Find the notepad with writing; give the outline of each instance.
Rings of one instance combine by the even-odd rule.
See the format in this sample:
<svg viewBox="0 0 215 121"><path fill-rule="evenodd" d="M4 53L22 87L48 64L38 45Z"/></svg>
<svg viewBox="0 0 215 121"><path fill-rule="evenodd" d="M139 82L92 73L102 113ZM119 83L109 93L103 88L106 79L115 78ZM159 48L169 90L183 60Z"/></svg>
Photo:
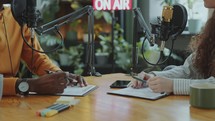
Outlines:
<svg viewBox="0 0 215 121"><path fill-rule="evenodd" d="M84 96L90 92L96 89L98 87L95 85L87 85L86 87L72 86L67 86L67 88L65 88L63 93L58 93L53 95L66 96ZM41 95L34 92L30 92L29 94L34 95Z"/></svg>
<svg viewBox="0 0 215 121"><path fill-rule="evenodd" d="M134 97L147 99L152 100L156 100L162 97L166 96L166 95L164 92L163 94L159 93L155 93L149 88L148 87L146 88L135 89L131 87L127 87L129 88L118 89L120 90L115 90L107 92L109 94L119 95L124 96L129 96Z"/></svg>

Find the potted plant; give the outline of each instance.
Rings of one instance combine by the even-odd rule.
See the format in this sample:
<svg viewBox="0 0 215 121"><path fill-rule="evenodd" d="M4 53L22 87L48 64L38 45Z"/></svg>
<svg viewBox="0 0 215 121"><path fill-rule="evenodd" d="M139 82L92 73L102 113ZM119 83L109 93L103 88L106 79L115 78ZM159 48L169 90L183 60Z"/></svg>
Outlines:
<svg viewBox="0 0 215 121"><path fill-rule="evenodd" d="M131 66L132 50L132 44L128 43L129 42L125 40L123 36L124 31L120 26L119 24L115 24L114 31L114 49L115 47L114 56L116 61L115 62L117 65L118 66L122 68L122 69L126 71L130 71Z"/></svg>
<svg viewBox="0 0 215 121"><path fill-rule="evenodd" d="M47 54L54 63L59 66L70 67L72 67L74 71L73 72L73 73L80 74L83 72L83 67L84 65L82 61L81 60L82 55L84 50L82 45L71 46L68 48L66 48L63 44L62 48L57 50L56 52L48 53ZM45 35L47 36L39 37L39 38L41 45L46 46L44 47L49 48L51 47L52 49L58 45L56 44L60 44L61 42L61 40L60 39L53 35Z"/></svg>
<svg viewBox="0 0 215 121"><path fill-rule="evenodd" d="M96 60L97 64L101 64L99 65L105 64L109 61L108 60L111 50L111 36L104 35L100 35L97 37L101 40L99 41L100 47L96 49L96 54L95 52Z"/></svg>
<svg viewBox="0 0 215 121"><path fill-rule="evenodd" d="M82 22L81 19L77 19L79 20L76 20L72 22L69 24L69 28L67 32L66 33L66 39L65 37L66 41L77 41L78 39L78 35L77 31L79 26ZM71 45L71 43L67 43L70 45Z"/></svg>
<svg viewBox="0 0 215 121"><path fill-rule="evenodd" d="M47 23L51 21L55 18L55 14L59 11L60 8L59 3L61 1L57 0L52 0L50 1L46 0L42 1L42 0L38 2L38 6L42 7L40 9L40 13L41 11L43 23Z"/></svg>
<svg viewBox="0 0 215 121"><path fill-rule="evenodd" d="M114 60L117 66L123 69L123 70L128 71L130 69L131 63L131 50L132 48L131 44L126 41L123 37L123 32L124 32L122 28L121 28L119 24L115 24L114 29ZM109 55L110 55L112 51L110 50L112 49L111 44L111 35L109 34L101 34L97 37L99 37L100 41L101 48L96 49L96 57L97 59L101 58L98 56L106 56L107 59ZM100 59L99 61L101 61ZM97 58L98 57L100 58Z"/></svg>
<svg viewBox="0 0 215 121"><path fill-rule="evenodd" d="M81 63L81 57L83 54L83 50L84 50L82 45L75 45L77 46L72 46L68 48L68 49L64 47L61 49L57 51L58 55L59 63L61 66L72 67L73 67L73 71L74 69L73 73L78 74L82 74L84 65L82 61Z"/></svg>

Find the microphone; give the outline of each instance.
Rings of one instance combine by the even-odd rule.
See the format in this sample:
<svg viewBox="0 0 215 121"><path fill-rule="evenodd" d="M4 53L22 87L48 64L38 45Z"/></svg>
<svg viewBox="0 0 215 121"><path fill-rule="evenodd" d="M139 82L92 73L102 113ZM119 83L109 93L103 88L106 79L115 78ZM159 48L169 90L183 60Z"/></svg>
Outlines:
<svg viewBox="0 0 215 121"><path fill-rule="evenodd" d="M26 22L28 27L31 28L36 28L37 26L38 21L40 17L40 13L38 9L37 11L37 1L35 0L26 0Z"/></svg>
<svg viewBox="0 0 215 121"><path fill-rule="evenodd" d="M40 13L38 9L37 11L37 3L36 5L37 1L35 0L26 0L26 8L25 17L27 25L30 29L31 33L31 39L34 39L35 29L37 26L38 21L40 17Z"/></svg>
<svg viewBox="0 0 215 121"><path fill-rule="evenodd" d="M158 29L160 30L158 34L159 36L159 40L161 40L160 50L163 51L165 47L165 42L170 39L169 38L170 36L174 39L179 35L182 33L186 26L187 20L187 13L186 9L183 5L179 4L176 4L172 6L165 6L163 7L162 16L162 21L160 27Z"/></svg>
<svg viewBox="0 0 215 121"><path fill-rule="evenodd" d="M12 13L15 19L19 24L20 26L24 26L26 23L28 28L29 26L31 33L31 37L33 40L34 36L34 31L36 30L34 30L37 26L38 21L41 19L41 15L39 11L38 9L37 11L37 0L12 0L11 5Z"/></svg>
<svg viewBox="0 0 215 121"><path fill-rule="evenodd" d="M165 47L165 43L169 38L171 30L171 25L173 14L173 6L165 6L163 7L162 16L162 20L161 24L160 33L159 32L160 38L159 38L161 41L160 50L163 51Z"/></svg>
<svg viewBox="0 0 215 121"><path fill-rule="evenodd" d="M143 42L142 49L142 53L144 60L148 63L152 65L159 65L164 64L171 55L173 48L173 43L175 42L172 42L171 50L169 55L165 60L160 63L159 63L163 56L163 52L165 47L165 42L171 39L172 41L176 39L176 37L182 33L186 26L187 20L187 11L185 7L183 5L179 4L176 4L172 6L164 6L162 12L162 19L159 19L158 17L158 23L152 24L151 22L151 33L141 13L139 8L135 8L134 11L135 17L134 15L133 40L133 68L135 68L137 62L136 61L136 49L135 51L136 45L136 41L138 38L134 36L137 36L137 26L136 22L137 20L141 28L145 34L145 38L149 40L149 41L152 46L155 42L155 40L159 40L161 41L160 46L160 56L156 64L155 64L148 62L144 56L143 51L144 44Z"/></svg>

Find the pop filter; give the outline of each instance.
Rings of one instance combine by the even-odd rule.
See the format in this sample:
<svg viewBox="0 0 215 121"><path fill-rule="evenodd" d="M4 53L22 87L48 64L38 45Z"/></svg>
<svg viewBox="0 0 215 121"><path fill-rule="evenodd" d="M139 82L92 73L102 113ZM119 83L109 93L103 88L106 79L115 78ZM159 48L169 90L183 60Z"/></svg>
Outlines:
<svg viewBox="0 0 215 121"><path fill-rule="evenodd" d="M181 34L184 30L186 26L187 20L187 11L185 7L183 5L179 4L175 4L174 6L173 4L173 12L172 23L171 21L173 28L173 29L170 33L170 35L175 36L175 37Z"/></svg>
<svg viewBox="0 0 215 121"><path fill-rule="evenodd" d="M24 14L26 10L26 0L12 0L11 5L11 7L12 13L15 19L19 24L21 26L25 25L23 24L26 23L26 19L24 18Z"/></svg>

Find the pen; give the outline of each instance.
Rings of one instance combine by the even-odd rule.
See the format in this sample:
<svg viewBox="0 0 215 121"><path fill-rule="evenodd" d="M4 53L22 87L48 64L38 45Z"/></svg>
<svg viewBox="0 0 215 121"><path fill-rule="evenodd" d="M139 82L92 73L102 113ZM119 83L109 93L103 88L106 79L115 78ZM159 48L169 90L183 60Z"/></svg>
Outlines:
<svg viewBox="0 0 215 121"><path fill-rule="evenodd" d="M146 83L146 80L142 79L137 76L132 76L133 78L144 83Z"/></svg>
<svg viewBox="0 0 215 121"><path fill-rule="evenodd" d="M47 70L43 70L48 74L55 73L53 71Z"/></svg>
<svg viewBox="0 0 215 121"><path fill-rule="evenodd" d="M50 74L52 72L49 70L43 70L48 74Z"/></svg>
<svg viewBox="0 0 215 121"><path fill-rule="evenodd" d="M147 81L138 77L139 76L132 76L133 78L144 83L145 85ZM161 92L160 94L167 94L165 92Z"/></svg>

